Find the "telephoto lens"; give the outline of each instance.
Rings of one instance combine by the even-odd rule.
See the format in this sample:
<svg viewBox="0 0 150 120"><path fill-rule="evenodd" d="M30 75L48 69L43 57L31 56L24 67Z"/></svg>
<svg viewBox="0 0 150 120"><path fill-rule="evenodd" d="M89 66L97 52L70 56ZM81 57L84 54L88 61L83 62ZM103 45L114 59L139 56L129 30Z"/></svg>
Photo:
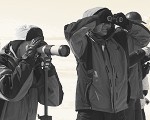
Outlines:
<svg viewBox="0 0 150 120"><path fill-rule="evenodd" d="M57 45L45 45L37 49L37 53L38 52L42 54L45 54L49 56L50 55L55 55L59 56L66 57L70 54L70 49L68 45L59 45L61 46Z"/></svg>

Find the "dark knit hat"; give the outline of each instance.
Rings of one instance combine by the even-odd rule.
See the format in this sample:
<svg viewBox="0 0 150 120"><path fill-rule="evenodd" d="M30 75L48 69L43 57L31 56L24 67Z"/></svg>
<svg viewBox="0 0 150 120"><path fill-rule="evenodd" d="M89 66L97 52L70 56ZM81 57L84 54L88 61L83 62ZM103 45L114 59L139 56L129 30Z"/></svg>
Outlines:
<svg viewBox="0 0 150 120"><path fill-rule="evenodd" d="M43 34L43 33L42 29L41 29L37 27L35 27L31 28L28 32L26 37L26 41L29 41L37 37L44 37Z"/></svg>

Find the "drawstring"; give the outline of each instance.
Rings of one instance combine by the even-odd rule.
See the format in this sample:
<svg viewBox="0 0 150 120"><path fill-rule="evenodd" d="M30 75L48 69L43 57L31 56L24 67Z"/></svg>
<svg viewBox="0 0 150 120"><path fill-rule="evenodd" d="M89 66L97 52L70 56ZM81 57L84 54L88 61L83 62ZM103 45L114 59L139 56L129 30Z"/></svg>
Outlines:
<svg viewBox="0 0 150 120"><path fill-rule="evenodd" d="M99 36L91 32L90 32L87 34L90 39L94 41L98 44L100 45L104 45L105 44L107 40L102 38L102 37Z"/></svg>

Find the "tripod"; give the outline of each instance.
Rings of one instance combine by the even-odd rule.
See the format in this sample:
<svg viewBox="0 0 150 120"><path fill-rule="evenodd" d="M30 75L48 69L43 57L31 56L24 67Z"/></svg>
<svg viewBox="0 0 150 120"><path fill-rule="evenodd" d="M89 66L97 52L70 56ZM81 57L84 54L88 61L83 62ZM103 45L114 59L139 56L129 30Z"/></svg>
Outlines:
<svg viewBox="0 0 150 120"><path fill-rule="evenodd" d="M44 99L44 115L42 116L37 115L39 116L37 117L41 120L52 120L52 116L48 116L48 105L47 104L48 100L47 102L48 98L48 71L50 70L51 62L51 56L47 56L49 57L44 57L44 65L43 66L45 74L45 79L44 77L45 81L45 85L44 83L45 87L44 92L45 90Z"/></svg>

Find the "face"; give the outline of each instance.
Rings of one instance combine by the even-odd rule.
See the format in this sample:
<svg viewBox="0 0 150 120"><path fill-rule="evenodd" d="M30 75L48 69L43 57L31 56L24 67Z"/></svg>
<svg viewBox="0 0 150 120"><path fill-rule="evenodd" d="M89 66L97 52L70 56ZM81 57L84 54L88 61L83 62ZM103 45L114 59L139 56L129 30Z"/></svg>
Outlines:
<svg viewBox="0 0 150 120"><path fill-rule="evenodd" d="M28 48L30 43L32 42L30 41L26 41L24 43L27 45L25 46L26 52Z"/></svg>
<svg viewBox="0 0 150 120"><path fill-rule="evenodd" d="M111 27L111 23L102 23L100 24L94 28L93 32L98 34L102 36L108 35L107 34L109 29L110 31Z"/></svg>

